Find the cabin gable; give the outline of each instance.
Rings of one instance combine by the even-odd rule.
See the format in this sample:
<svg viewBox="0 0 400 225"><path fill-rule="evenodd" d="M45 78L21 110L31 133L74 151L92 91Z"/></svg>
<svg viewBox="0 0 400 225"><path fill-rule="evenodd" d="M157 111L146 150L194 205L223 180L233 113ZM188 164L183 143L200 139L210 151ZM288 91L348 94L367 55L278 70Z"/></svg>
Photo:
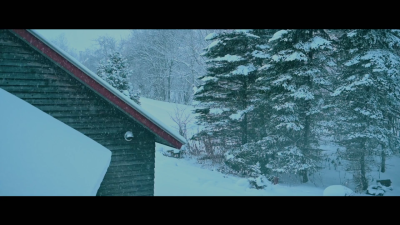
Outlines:
<svg viewBox="0 0 400 225"><path fill-rule="evenodd" d="M76 79L49 59L7 30L0 30L0 87L36 107L55 118L80 132L107 148L112 152L111 162L97 195L154 195L155 142L155 135L140 124ZM124 133L130 130L134 136L133 141L125 141Z"/></svg>

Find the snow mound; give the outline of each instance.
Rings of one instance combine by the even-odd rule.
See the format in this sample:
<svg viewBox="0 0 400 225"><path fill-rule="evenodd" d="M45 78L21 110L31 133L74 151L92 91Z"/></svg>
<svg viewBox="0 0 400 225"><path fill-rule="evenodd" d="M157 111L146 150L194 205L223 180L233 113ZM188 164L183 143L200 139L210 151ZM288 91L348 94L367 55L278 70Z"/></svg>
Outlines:
<svg viewBox="0 0 400 225"><path fill-rule="evenodd" d="M95 196L111 161L111 152L103 146L33 106L0 88L0 196Z"/></svg>
<svg viewBox="0 0 400 225"><path fill-rule="evenodd" d="M332 185L325 188L325 190L323 192L323 196L350 196L354 195L354 192L350 189L344 186L340 185Z"/></svg>
<svg viewBox="0 0 400 225"><path fill-rule="evenodd" d="M383 196L386 192L390 190L391 191L394 189L391 187L386 187L380 184L375 184L377 185L370 185L367 189L366 194L370 195L379 196Z"/></svg>
<svg viewBox="0 0 400 225"><path fill-rule="evenodd" d="M383 196L385 192L385 190L380 186L376 185L372 185L370 186L369 186L367 190L367 194L372 195L379 196Z"/></svg>

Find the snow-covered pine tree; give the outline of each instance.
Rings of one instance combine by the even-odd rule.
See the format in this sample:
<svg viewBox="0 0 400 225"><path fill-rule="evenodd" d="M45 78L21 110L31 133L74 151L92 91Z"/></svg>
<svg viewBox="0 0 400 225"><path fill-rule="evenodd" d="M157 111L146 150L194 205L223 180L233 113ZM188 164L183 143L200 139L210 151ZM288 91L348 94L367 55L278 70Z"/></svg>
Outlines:
<svg viewBox="0 0 400 225"><path fill-rule="evenodd" d="M97 69L97 74L104 80L112 86L118 90L138 104L140 104L140 91L135 91L132 84L129 80L131 76L131 72L128 68L127 60L118 52L114 52L109 54L109 58L105 61L101 61Z"/></svg>
<svg viewBox="0 0 400 225"><path fill-rule="evenodd" d="M258 90L254 85L250 87L249 100L249 105L252 105L251 110L248 112L249 136L254 137L249 141L257 141L261 139L265 134L264 124L268 122L268 111L266 106L263 101L259 101L260 90ZM253 34L261 37L255 41L254 45L254 50L251 54L249 61L252 61L256 68L258 69L262 66L264 62L270 60L270 55L268 52L269 46L268 41L272 36L275 32L280 31L277 29L254 29ZM260 74L257 73L255 75L257 79Z"/></svg>
<svg viewBox="0 0 400 225"><path fill-rule="evenodd" d="M350 160L356 184L363 190L368 189L368 182L367 175L368 171L372 166L373 155L382 157L381 170L384 173L384 157L391 154L399 148L398 125L395 121L399 118L400 106L400 58L398 52L400 48L400 30L382 30L366 29L364 30L353 30L343 35L340 41L340 58L342 69L336 81L338 85L332 96L335 96L338 107L336 134L341 136L339 144L347 148L342 154L345 159Z"/></svg>
<svg viewBox="0 0 400 225"><path fill-rule="evenodd" d="M229 168L225 168L230 172L241 175L253 177L254 173L253 169L255 164L266 165L266 155L265 151L261 150L255 142L261 139L265 134L265 123L268 123L268 111L265 104L257 99L256 97L259 91L254 86L253 82L249 87L247 96L248 100L247 125L248 142L239 148L231 148L226 154L225 164ZM251 53L247 57L249 62L252 62L256 69L261 67L264 61L269 59L270 55L267 51L268 47L268 41L277 30L275 29L255 29L250 32L255 35L261 37L253 40L252 45L253 45ZM267 175L267 170L263 165L260 169L260 176ZM253 74L255 80L257 77L257 73Z"/></svg>
<svg viewBox="0 0 400 225"><path fill-rule="evenodd" d="M256 35L252 34L252 30L236 30L217 33L212 33L207 36L206 40L213 41L205 50L203 54L208 60L206 62L208 66L206 74L198 78L202 83L196 89L194 96L196 107L195 112L199 114L198 121L205 125L205 130L197 136L197 138L203 135L212 135L218 138L222 145L228 143L229 147L239 147L248 142L248 122L247 113L250 109L249 100L249 94L251 86L254 82L256 68L252 61L252 54L255 50L255 43L260 37Z"/></svg>
<svg viewBox="0 0 400 225"><path fill-rule="evenodd" d="M320 131L317 123L324 117L320 117L324 105L323 96L325 88L331 84L329 80L335 64L332 55L334 48L328 34L325 30L279 30L269 41L270 48L268 52L271 56L264 66L259 69L259 77L256 82L256 87L260 91L259 100L265 107L269 118L264 127L266 133L262 140L257 142L259 151L264 151L268 156L266 166L270 171L301 174L303 183L308 181L308 175L318 168L317 164L320 159L320 152L318 140Z"/></svg>

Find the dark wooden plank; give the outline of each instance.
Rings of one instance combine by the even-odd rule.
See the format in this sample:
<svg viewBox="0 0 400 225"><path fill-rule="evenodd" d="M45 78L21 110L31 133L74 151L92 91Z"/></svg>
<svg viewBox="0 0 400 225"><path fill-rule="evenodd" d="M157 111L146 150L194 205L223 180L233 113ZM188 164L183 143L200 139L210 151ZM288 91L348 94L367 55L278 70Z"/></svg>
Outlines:
<svg viewBox="0 0 400 225"><path fill-rule="evenodd" d="M105 176L103 180L109 184L115 184L131 182L145 181L154 180L154 174L136 174L138 175L128 176ZM123 175L125 175L124 173Z"/></svg>
<svg viewBox="0 0 400 225"><path fill-rule="evenodd" d="M123 142L118 143L118 145L114 144L106 144L108 143L102 144L102 142L100 141L98 142L107 148L112 151L125 150L131 150L134 148L131 145L123 144Z"/></svg>
<svg viewBox="0 0 400 225"><path fill-rule="evenodd" d="M103 141L106 141L110 139L117 139L121 138L121 133L116 133L118 134L87 134L87 136L99 143L103 143L103 145L105 145L109 146L110 144Z"/></svg>
<svg viewBox="0 0 400 225"><path fill-rule="evenodd" d="M2 52L0 49L0 59L7 60L27 60L30 62L31 62L35 61L40 62L43 60L43 56L37 55L39 54L32 55L32 53L22 53L6 52Z"/></svg>
<svg viewBox="0 0 400 225"><path fill-rule="evenodd" d="M114 161L113 164L113 166L125 166L140 165L146 165L149 163L142 161L127 161L129 162L121 161Z"/></svg>
<svg viewBox="0 0 400 225"><path fill-rule="evenodd" d="M125 141L123 137L123 133L120 133L120 134L116 136L112 136L105 134L104 135L109 137L109 139L106 138L102 139L92 139L101 144L113 152L118 151L124 150L129 151L136 150L137 148L136 146L132 145L132 143ZM117 141L111 141L111 139L115 139ZM92 134L88 134L89 138L91 135Z"/></svg>
<svg viewBox="0 0 400 225"><path fill-rule="evenodd" d="M9 31L4 29L0 29L0 37L1 39L5 38L9 39L13 37L14 36L10 36L12 35Z"/></svg>
<svg viewBox="0 0 400 225"><path fill-rule="evenodd" d="M109 183L106 181L104 182L102 182L101 187L100 187L98 192L101 193L101 192L106 190L110 192L117 191L119 190L120 193L124 191L138 191L142 189L148 188L149 186L154 185L152 181L146 181L136 182L132 181L115 183Z"/></svg>
<svg viewBox="0 0 400 225"><path fill-rule="evenodd" d="M97 102L93 100L93 101L86 99L80 100L82 99L76 100L78 99L31 99L30 98L29 103L36 105L68 105L72 106L77 105L85 105L96 104ZM101 104L100 106L107 106L102 104Z"/></svg>
<svg viewBox="0 0 400 225"><path fill-rule="evenodd" d="M31 98L38 99L49 99L51 96L51 99L61 99L59 100L66 99L91 99L90 96L81 94L71 93L60 93L56 92L52 93L41 93L40 90L32 90L30 93L15 91L11 94L13 94L22 99L27 99Z"/></svg>
<svg viewBox="0 0 400 225"><path fill-rule="evenodd" d="M151 154L139 154L133 149L136 147L132 146L132 152L133 154L115 155L114 154L111 160L113 162L124 162L133 161L144 160L146 161L152 158L153 155Z"/></svg>
<svg viewBox="0 0 400 225"><path fill-rule="evenodd" d="M80 122L72 122L74 123L69 123L69 126L71 126L75 128L75 129L79 128L80 129L85 128L92 129L96 129L113 128L117 128L126 129L127 126L125 124L117 123L98 123L88 122L84 123Z"/></svg>
<svg viewBox="0 0 400 225"><path fill-rule="evenodd" d="M135 182L135 180L130 180L132 181L127 181L115 183L111 183L103 182L102 185L103 186L102 188L111 190L115 188L130 188L134 189L139 190L146 187L154 184L154 181L152 180L140 180L140 182Z"/></svg>
<svg viewBox="0 0 400 225"><path fill-rule="evenodd" d="M144 188L138 191L130 191L124 190L124 192L122 192L122 196L153 196L154 194L154 185L153 187L149 186L146 188ZM118 196L117 194L116 196Z"/></svg>
<svg viewBox="0 0 400 225"><path fill-rule="evenodd" d="M34 52L30 49L24 46L3 46L0 48L0 52L7 53L16 53L33 54L39 54L35 52Z"/></svg>
<svg viewBox="0 0 400 225"><path fill-rule="evenodd" d="M91 123L95 124L102 123L117 123L122 121L121 119L112 117L93 116L89 118L73 117L72 117L68 115L64 115L64 117L59 116L56 118L63 122L70 124L87 123ZM95 137L94 135L93 137Z"/></svg>
<svg viewBox="0 0 400 225"><path fill-rule="evenodd" d="M62 81L68 83L72 85L81 85L79 86L83 85L70 76L64 76L56 75L56 73L48 73L50 74L42 73L38 74L33 73L13 72L11 73L0 73L0 79L11 79L18 80L22 79L23 80L27 79L32 80L53 80Z"/></svg>
<svg viewBox="0 0 400 225"><path fill-rule="evenodd" d="M98 142L102 142L107 139L114 138L121 139L125 132L124 130L121 137L121 133L113 134L107 134L107 136L106 136L103 134L87 134L90 138ZM153 146L150 144L143 144L145 143L140 141L148 139L155 140L150 138L152 138L152 136L146 135L146 136L138 134L134 134L135 137L134 138L130 143L137 145L149 147ZM126 130L130 130L133 131L134 129L133 127L131 130L131 127L126 127ZM75 128L78 129L80 128ZM107 144L109 143L104 143Z"/></svg>
<svg viewBox="0 0 400 225"><path fill-rule="evenodd" d="M59 104L61 105L37 105L37 107L44 111L48 112L55 111L63 111L67 113L75 113L73 112L85 113L80 111L98 111L107 112L104 108L95 104L85 105L65 105Z"/></svg>
<svg viewBox="0 0 400 225"><path fill-rule="evenodd" d="M69 84L69 83L56 80L31 80L27 79L23 80L19 79L18 80L6 78L2 78L1 80L0 78L0 85L3 86L45 86L64 87L69 87L74 88L69 92L79 91L77 90L83 91L81 87L77 87L76 85ZM41 90L40 87L35 91ZM28 90L33 90L32 87Z"/></svg>
<svg viewBox="0 0 400 225"><path fill-rule="evenodd" d="M0 69L0 73L11 73L15 72L32 73L54 73L55 71L55 69L54 68L46 67L25 67L7 66L1 66Z"/></svg>
<svg viewBox="0 0 400 225"><path fill-rule="evenodd" d="M125 144L122 144L124 140L126 142L126 145L128 145L133 146L131 145L141 146L142 148L142 145L139 145L142 138L139 138L136 134L137 138L135 140L135 138L131 141L129 141L129 142L124 139L124 135L127 129L128 128L124 128L122 132L109 134L104 133L102 134L85 134L89 137L97 142L101 143L101 144L109 146L110 145L117 144L123 146L125 145ZM75 129L80 130L83 128L74 127ZM108 127L105 129L110 129L113 127ZM146 145L146 147L149 147L151 145ZM119 142L119 144L114 142L117 141ZM115 141L112 140L114 139Z"/></svg>
<svg viewBox="0 0 400 225"><path fill-rule="evenodd" d="M103 125L95 126L85 126L89 129L96 130L100 130L104 129L105 126L107 130L108 129L115 129L113 133L109 133L109 137L112 138L122 138L121 133L124 135L126 131L130 131L133 133L134 137L131 141L125 141L128 143L132 143L136 144L140 143L140 139L144 139L147 134L140 130L136 129L133 129L136 127L127 125L125 126L116 126L109 124L111 123L99 122ZM93 136L95 135L91 135L91 138L97 140L101 140L106 138L101 136L97 137ZM83 125L79 125L80 124L76 123L70 125L72 126L76 124L78 126L87 125L87 123L80 123ZM86 128L82 128L82 130L84 129Z"/></svg>
<svg viewBox="0 0 400 225"><path fill-rule="evenodd" d="M103 189L99 190L98 196L140 196L153 196L154 194L154 185L152 186L148 185L150 186L143 187L139 190L136 188L125 189L121 190L115 189Z"/></svg>
<svg viewBox="0 0 400 225"><path fill-rule="evenodd" d="M127 170L129 171L124 171L122 174L121 171L107 171L105 178L110 176L115 177L113 176L118 176L122 177L127 176L146 175L150 175L154 176L154 172L151 170L144 171L138 170Z"/></svg>
<svg viewBox="0 0 400 225"><path fill-rule="evenodd" d="M113 157L118 156L123 156L136 155L137 153L135 151L131 150L121 150L117 151L113 151L112 154Z"/></svg>
<svg viewBox="0 0 400 225"><path fill-rule="evenodd" d="M121 132L119 136L119 138L114 137L109 137L110 136L106 134L104 135L108 137L110 138L107 139L97 140L96 141L104 146L113 145L113 146L118 145L125 146L128 148L126 149L134 149L135 147L131 145L128 141L125 145L121 143L123 143L124 140L126 142L123 137L123 132ZM85 132L81 132L88 136L90 136L90 134L86 134ZM72 127L75 129L81 131L79 128Z"/></svg>
<svg viewBox="0 0 400 225"><path fill-rule="evenodd" d="M103 115L107 115L107 111L69 111L49 111L41 110L44 111L48 114L56 118L58 118L61 116L71 116L81 118L83 119L87 117L99 115L99 114ZM40 109L39 106L38 108Z"/></svg>
<svg viewBox="0 0 400 225"><path fill-rule="evenodd" d="M123 134L130 128L114 128L96 129L84 128L80 128L76 130L78 130L83 133L90 135L91 134L110 134L121 133L121 135L125 135Z"/></svg>
<svg viewBox="0 0 400 225"><path fill-rule="evenodd" d="M32 67L47 68L51 68L51 66L47 64L39 62L40 61L21 61L23 62L16 60L0 60L0 66L17 67ZM1 45L0 47L1 49Z"/></svg>
<svg viewBox="0 0 400 225"><path fill-rule="evenodd" d="M61 112L47 112L48 114L60 119L60 120L64 118L75 118L75 121L81 121L83 122L95 117L102 117L102 116L106 117L110 115L111 114L107 114L107 111L94 113L91 113L91 111L86 111L86 114L83 114L83 112L81 112L78 114L68 114Z"/></svg>
<svg viewBox="0 0 400 225"><path fill-rule="evenodd" d="M21 98L22 99L34 98L39 99L51 99L55 100L70 99L87 99L85 100L93 99L88 93L84 92L77 92L79 91L70 92L54 91L50 91L51 88L44 92L42 89L46 86L38 86L34 85L37 87L27 92L26 93L26 88L25 88L21 86L21 89L17 89L13 91L13 94ZM4 89L9 87L11 86L4 86L3 85ZM56 89L52 88L54 89L52 90L58 90Z"/></svg>
<svg viewBox="0 0 400 225"><path fill-rule="evenodd" d="M154 187L150 189L150 188L149 186L149 190L142 191L136 192L125 192L126 196L154 196Z"/></svg>
<svg viewBox="0 0 400 225"><path fill-rule="evenodd" d="M143 173L148 173L146 172L152 171L154 172L155 165L154 161L153 164L135 165L129 165L117 166L110 164L109 169L108 167L107 174L108 172L113 173L117 173L127 171L143 171Z"/></svg>
<svg viewBox="0 0 400 225"><path fill-rule="evenodd" d="M138 192L140 193L136 192L134 192L138 194L134 195L130 195L132 194L130 192L126 192L127 196L154 196L154 190L152 190L151 194L149 189L149 193L145 192Z"/></svg>
<svg viewBox="0 0 400 225"><path fill-rule="evenodd" d="M134 196L147 195L151 193L154 189L154 184L144 184L136 186L138 185L133 186L127 185L120 185L124 188L118 190L117 186L106 187L102 189L99 189L99 195L101 195L101 193L105 193L106 195L115 196L128 196L132 195Z"/></svg>
<svg viewBox="0 0 400 225"><path fill-rule="evenodd" d="M13 46L22 47L22 44L11 40L7 37L8 38L4 37L0 37L0 49L3 46Z"/></svg>
<svg viewBox="0 0 400 225"><path fill-rule="evenodd" d="M16 85L14 84L18 82L13 81L12 83L15 83L12 85L8 85L7 83L2 87L9 92L24 92L28 93L37 88L39 87L36 86L41 86L37 90L43 93L50 93L48 92L55 93L66 93L77 92L81 92L81 90L77 89L72 86L57 86L49 87L51 86L33 85ZM46 103L48 104L53 104L53 105L57 104L55 100L47 99L52 102ZM0 79L0 86L2 82ZM58 101L59 102L63 103L64 102ZM41 104L46 104L45 102Z"/></svg>

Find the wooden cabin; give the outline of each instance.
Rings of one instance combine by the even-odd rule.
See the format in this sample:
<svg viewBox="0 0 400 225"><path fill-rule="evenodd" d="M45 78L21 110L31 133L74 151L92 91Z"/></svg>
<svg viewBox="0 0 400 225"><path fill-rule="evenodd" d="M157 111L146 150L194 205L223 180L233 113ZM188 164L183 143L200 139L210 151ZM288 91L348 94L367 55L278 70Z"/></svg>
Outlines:
<svg viewBox="0 0 400 225"><path fill-rule="evenodd" d="M109 85L95 74L64 52L33 31L16 29L17 30L0 30L0 88L18 97L85 135L108 149L112 152L111 163L97 192L97 196L123 196L154 195L155 163L155 142L179 149L185 144L185 139L117 90Z"/></svg>

